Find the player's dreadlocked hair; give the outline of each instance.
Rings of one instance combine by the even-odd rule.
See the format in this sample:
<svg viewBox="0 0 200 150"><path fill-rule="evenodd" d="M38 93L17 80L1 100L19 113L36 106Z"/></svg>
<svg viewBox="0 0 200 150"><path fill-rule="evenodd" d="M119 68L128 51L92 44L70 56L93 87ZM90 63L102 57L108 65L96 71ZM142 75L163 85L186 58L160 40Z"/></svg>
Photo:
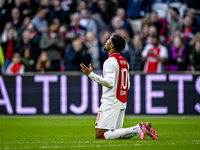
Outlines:
<svg viewBox="0 0 200 150"><path fill-rule="evenodd" d="M119 52L123 50L125 46L126 42L125 42L124 38L123 38L119 35L118 34L114 34L112 38L112 42L115 48L116 52Z"/></svg>

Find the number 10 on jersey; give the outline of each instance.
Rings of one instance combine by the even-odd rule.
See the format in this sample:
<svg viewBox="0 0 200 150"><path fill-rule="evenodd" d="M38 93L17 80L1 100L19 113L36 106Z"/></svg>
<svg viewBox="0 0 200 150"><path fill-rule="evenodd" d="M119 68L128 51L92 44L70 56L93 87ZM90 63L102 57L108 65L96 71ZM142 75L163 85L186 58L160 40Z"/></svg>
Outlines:
<svg viewBox="0 0 200 150"><path fill-rule="evenodd" d="M122 68L121 71L121 84L120 89L125 89L123 90L127 89L128 83L128 70L126 68Z"/></svg>

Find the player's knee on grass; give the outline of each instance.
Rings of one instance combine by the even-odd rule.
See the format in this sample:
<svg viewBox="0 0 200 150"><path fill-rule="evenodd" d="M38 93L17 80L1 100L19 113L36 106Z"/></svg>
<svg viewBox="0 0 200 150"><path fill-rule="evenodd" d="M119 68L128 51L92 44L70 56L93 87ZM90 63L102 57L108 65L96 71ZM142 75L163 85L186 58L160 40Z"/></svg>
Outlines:
<svg viewBox="0 0 200 150"><path fill-rule="evenodd" d="M98 135L95 135L95 138L98 139L102 139L102 136Z"/></svg>
<svg viewBox="0 0 200 150"><path fill-rule="evenodd" d="M108 130L102 129L97 129L96 127L95 132L95 138L98 139L102 139L103 134Z"/></svg>
<svg viewBox="0 0 200 150"><path fill-rule="evenodd" d="M102 139L102 137L104 133L96 132L95 134L95 138L98 139Z"/></svg>

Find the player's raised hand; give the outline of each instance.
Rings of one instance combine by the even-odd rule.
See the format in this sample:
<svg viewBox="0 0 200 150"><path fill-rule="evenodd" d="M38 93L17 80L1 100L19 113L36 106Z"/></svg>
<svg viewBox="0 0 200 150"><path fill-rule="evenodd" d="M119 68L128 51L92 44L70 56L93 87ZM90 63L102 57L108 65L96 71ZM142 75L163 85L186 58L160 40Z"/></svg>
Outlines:
<svg viewBox="0 0 200 150"><path fill-rule="evenodd" d="M93 70L92 65L91 67L91 63L89 64L89 68L82 63L80 65L83 73L84 73L88 76Z"/></svg>

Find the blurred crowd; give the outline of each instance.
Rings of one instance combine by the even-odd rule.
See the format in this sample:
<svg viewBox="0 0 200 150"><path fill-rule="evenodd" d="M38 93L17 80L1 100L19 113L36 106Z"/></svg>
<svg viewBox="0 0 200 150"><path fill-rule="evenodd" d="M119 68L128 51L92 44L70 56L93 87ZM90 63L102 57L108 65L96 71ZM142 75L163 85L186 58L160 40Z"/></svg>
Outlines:
<svg viewBox="0 0 200 150"><path fill-rule="evenodd" d="M0 0L0 66L2 74L22 74L25 72L31 72L36 71L40 72L53 71L81 71L80 63L88 64L91 63L95 71L101 71L103 67L103 63L107 59L108 55L104 49L104 45L107 39L114 33L121 35L126 41L126 45L124 49L121 53L129 63L131 71L157 72L168 71L200 71L200 2L196 0Z"/></svg>

